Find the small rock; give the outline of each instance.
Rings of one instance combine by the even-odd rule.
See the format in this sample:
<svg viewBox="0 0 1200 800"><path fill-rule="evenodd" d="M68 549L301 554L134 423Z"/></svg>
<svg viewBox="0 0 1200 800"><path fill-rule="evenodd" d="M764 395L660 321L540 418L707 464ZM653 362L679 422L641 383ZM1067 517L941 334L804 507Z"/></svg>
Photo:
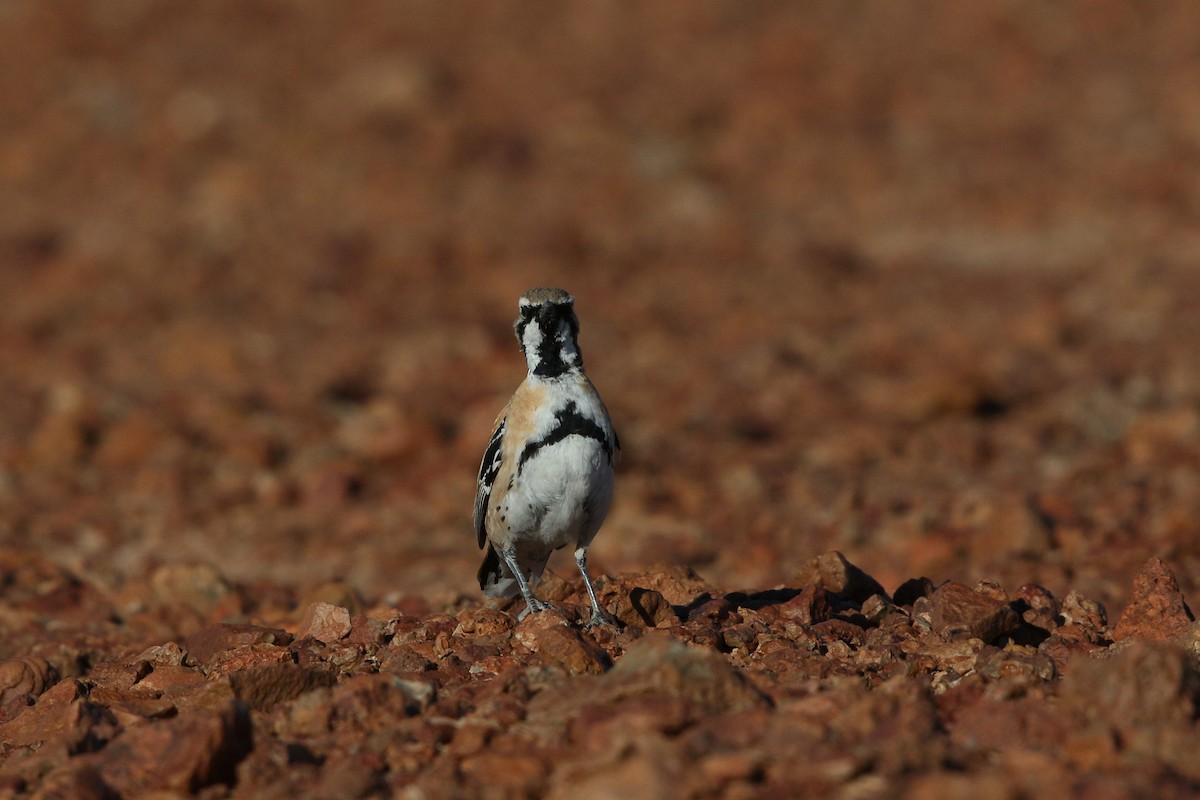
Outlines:
<svg viewBox="0 0 1200 800"><path fill-rule="evenodd" d="M477 607L462 610L457 616L459 623L453 635L484 637L499 636L506 636L511 633L515 625L513 618L509 615L494 609Z"/></svg>
<svg viewBox="0 0 1200 800"><path fill-rule="evenodd" d="M164 644L150 647L135 657L134 662L145 661L153 665L181 666L186 656L186 654L179 644L171 642Z"/></svg>
<svg viewBox="0 0 1200 800"><path fill-rule="evenodd" d="M807 584L797 596L779 606L780 615L785 618L806 625L812 625L830 619L832 612L829 600L829 593L823 588L814 584Z"/></svg>
<svg viewBox="0 0 1200 800"><path fill-rule="evenodd" d="M1086 642L1094 644L1106 643L1108 634L1106 609L1099 602L1086 597L1073 589L1063 600L1060 613L1063 622L1056 634L1066 642Z"/></svg>
<svg viewBox="0 0 1200 800"><path fill-rule="evenodd" d="M884 595L873 595L862 603L861 611L862 615L871 623L878 624L891 615L897 613L897 607Z"/></svg>
<svg viewBox="0 0 1200 800"><path fill-rule="evenodd" d="M0 662L0 705L7 704L10 700L23 695L35 697L41 694L58 679L56 670L44 659L34 657L30 658L19 658Z"/></svg>
<svg viewBox="0 0 1200 800"><path fill-rule="evenodd" d="M292 635L283 630L248 624L236 624L220 623L200 630L186 639L186 648L189 656L197 662L206 663L215 656L225 651L257 644L286 645L292 641Z"/></svg>
<svg viewBox="0 0 1200 800"><path fill-rule="evenodd" d="M937 589L931 599L931 621L933 631L947 638L978 638L985 642L992 642L1014 631L1019 623L1019 618L1007 603L961 584L948 581Z"/></svg>
<svg viewBox="0 0 1200 800"><path fill-rule="evenodd" d="M576 675L588 673L597 674L604 671L608 661L606 653L578 630L568 625L560 615L552 613L531 614L518 627L515 634L516 640L539 656L544 664L562 668L569 674Z"/></svg>
<svg viewBox="0 0 1200 800"><path fill-rule="evenodd" d="M679 622L672 606L661 592L631 584L624 580L608 580L601 591L599 599L602 607L624 624L642 627L667 627Z"/></svg>
<svg viewBox="0 0 1200 800"><path fill-rule="evenodd" d="M644 574L628 576L624 579L634 586L658 592L673 606L688 606L704 595L717 595L716 589L699 576L691 567L675 564L654 564Z"/></svg>
<svg viewBox="0 0 1200 800"><path fill-rule="evenodd" d="M1053 660L1045 654L1037 653L1031 655L995 650L979 658L976 668L982 675L993 680L1010 682L1020 686L1027 686L1052 680L1058 675Z"/></svg>
<svg viewBox="0 0 1200 800"><path fill-rule="evenodd" d="M802 587L812 585L860 604L873 594L884 594L885 590L876 580L859 568L847 561L839 551L830 551L816 556L798 571L788 583L789 586Z"/></svg>
<svg viewBox="0 0 1200 800"><path fill-rule="evenodd" d="M297 639L310 637L326 644L335 642L347 636L351 629L351 616L347 608L322 602L309 604L305 615L297 630Z"/></svg>
<svg viewBox="0 0 1200 800"><path fill-rule="evenodd" d="M1186 632L1194 621L1194 617L1183 596L1174 573L1166 563L1158 558L1150 558L1135 578L1129 602L1119 618L1111 636L1115 642L1131 638L1161 642L1170 640Z"/></svg>

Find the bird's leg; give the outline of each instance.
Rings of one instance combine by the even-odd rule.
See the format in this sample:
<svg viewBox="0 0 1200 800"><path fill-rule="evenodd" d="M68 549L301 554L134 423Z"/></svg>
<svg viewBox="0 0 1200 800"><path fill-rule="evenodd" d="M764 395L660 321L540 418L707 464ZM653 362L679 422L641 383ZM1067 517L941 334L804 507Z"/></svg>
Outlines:
<svg viewBox="0 0 1200 800"><path fill-rule="evenodd" d="M518 621L531 612L538 612L554 609L553 605L535 597L528 582L522 572L517 560L516 548L511 545L498 551L515 578L521 593L526 602L526 610L518 617Z"/></svg>
<svg viewBox="0 0 1200 800"><path fill-rule="evenodd" d="M576 563L583 577L586 589L590 599L592 610L591 618L585 627L590 628L599 624L616 625L616 621L600 607L594 585L587 569L587 546L581 546L576 549L574 554Z"/></svg>

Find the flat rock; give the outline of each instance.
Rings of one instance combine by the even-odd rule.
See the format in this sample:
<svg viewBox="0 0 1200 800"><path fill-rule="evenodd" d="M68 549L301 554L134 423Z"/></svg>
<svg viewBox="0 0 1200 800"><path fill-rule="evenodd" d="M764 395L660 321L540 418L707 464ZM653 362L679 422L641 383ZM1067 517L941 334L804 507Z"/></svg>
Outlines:
<svg viewBox="0 0 1200 800"><path fill-rule="evenodd" d="M37 698L36 703L0 726L0 741L13 746L29 746L42 744L54 740L61 740L69 746L87 737L90 728L103 718L103 710L87 702L87 691L82 683L73 679L66 679L56 684Z"/></svg>
<svg viewBox="0 0 1200 800"><path fill-rule="evenodd" d="M91 757L104 782L124 797L159 790L190 792L216 783L233 784L237 764L252 748L250 720L246 707L235 701L218 710L184 715L125 731L100 752Z"/></svg>
<svg viewBox="0 0 1200 800"><path fill-rule="evenodd" d="M308 606L304 617L297 630L297 639L310 637L326 644L336 642L348 635L352 627L350 609L323 602L315 602Z"/></svg>

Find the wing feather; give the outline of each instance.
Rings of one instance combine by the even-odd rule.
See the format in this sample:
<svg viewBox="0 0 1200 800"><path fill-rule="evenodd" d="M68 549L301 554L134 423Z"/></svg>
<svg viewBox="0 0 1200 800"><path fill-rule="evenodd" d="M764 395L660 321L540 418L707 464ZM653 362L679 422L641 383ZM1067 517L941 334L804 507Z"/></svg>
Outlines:
<svg viewBox="0 0 1200 800"><path fill-rule="evenodd" d="M485 523L486 511L495 480L500 470L502 458L502 446L506 428L508 409L507 405L496 419L493 432L480 465L474 509L473 522L479 547L483 548L487 540Z"/></svg>

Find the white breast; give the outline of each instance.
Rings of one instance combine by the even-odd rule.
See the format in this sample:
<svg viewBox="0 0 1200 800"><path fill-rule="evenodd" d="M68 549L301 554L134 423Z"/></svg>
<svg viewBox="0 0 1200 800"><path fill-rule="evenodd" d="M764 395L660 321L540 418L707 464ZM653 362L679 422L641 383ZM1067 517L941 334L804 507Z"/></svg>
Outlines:
<svg viewBox="0 0 1200 800"><path fill-rule="evenodd" d="M560 442L541 449L525 463L517 480L504 499L505 513L513 541L540 542L549 550L571 544L589 544L611 507L614 478L612 464L602 445L594 439L577 436L569 436Z"/></svg>
<svg viewBox="0 0 1200 800"><path fill-rule="evenodd" d="M505 538L528 547L537 542L550 550L570 544L589 544L602 523L612 503L614 476L612 453L615 442L607 412L594 389L585 377L579 376L566 381L546 383L546 392L554 399L538 409L526 441L530 443L544 441L559 425L557 411L573 406L579 415L594 423L603 433L607 443L585 435L569 435L537 448L522 462L523 452L516 453L518 464L512 485L502 500Z"/></svg>

